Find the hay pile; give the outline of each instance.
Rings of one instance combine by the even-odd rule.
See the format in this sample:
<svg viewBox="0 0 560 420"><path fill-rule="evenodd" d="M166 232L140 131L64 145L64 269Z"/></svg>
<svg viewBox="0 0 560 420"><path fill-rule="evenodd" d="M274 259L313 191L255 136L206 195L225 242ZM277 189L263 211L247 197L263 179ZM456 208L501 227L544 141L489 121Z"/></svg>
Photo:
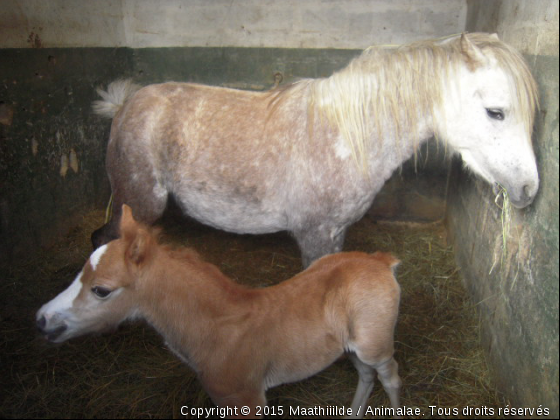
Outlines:
<svg viewBox="0 0 560 420"><path fill-rule="evenodd" d="M72 418L81 417L150 418L181 417L181 406L209 408L213 406L190 369L179 362L164 346L160 336L142 324L126 325L113 334L80 338L61 345L49 345L37 336L34 326L35 311L70 283L91 252L89 234L102 223L104 212L93 212L83 219L83 223L55 248L13 268L4 275L0 287L0 418ZM463 417L463 407L499 407L507 404L493 388L479 343L477 318L461 284L451 250L444 245L442 225L419 226L379 224L365 218L352 227L347 237L345 249L372 252L376 250L391 251L402 260L397 276L402 288L401 311L396 333L396 355L403 381L402 405L421 408L423 418ZM168 240L177 240L198 250L207 260L216 264L228 275L240 282L255 286L266 286L289 278L300 270L301 260L295 242L285 234L257 236L232 235L193 223L168 219L165 223ZM274 388L267 393L270 406L283 406L285 417L290 417L288 407L349 406L358 379L350 361L342 360L309 380ZM372 406L389 406L388 398L380 386L376 386L369 402ZM437 406L442 411L433 413L429 406Z"/></svg>

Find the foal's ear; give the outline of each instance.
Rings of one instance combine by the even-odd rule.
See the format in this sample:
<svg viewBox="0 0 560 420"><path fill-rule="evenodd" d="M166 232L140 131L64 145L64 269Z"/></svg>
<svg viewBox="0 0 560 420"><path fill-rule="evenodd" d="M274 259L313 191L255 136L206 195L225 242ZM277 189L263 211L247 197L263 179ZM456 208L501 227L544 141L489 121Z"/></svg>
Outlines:
<svg viewBox="0 0 560 420"><path fill-rule="evenodd" d="M121 214L120 225L119 227L121 236L128 236L128 234L132 233L138 229L138 224L133 217L132 213L132 209L127 205L123 203L121 210Z"/></svg>
<svg viewBox="0 0 560 420"><path fill-rule="evenodd" d="M124 203L122 209L122 213L120 223L120 236L130 243L127 245L126 258L131 262L137 265L142 263L145 259L150 241L151 237L147 230L135 220L132 214L132 209Z"/></svg>
<svg viewBox="0 0 560 420"><path fill-rule="evenodd" d="M137 233L132 241L128 246L126 253L126 258L131 262L136 265L140 265L145 261L149 251L151 238L150 234L146 230L142 229L138 229Z"/></svg>
<svg viewBox="0 0 560 420"><path fill-rule="evenodd" d="M461 51L468 67L472 71L476 70L479 66L484 66L488 61L487 59L479 47L478 47L469 39L467 34L462 33L460 43L461 47Z"/></svg>

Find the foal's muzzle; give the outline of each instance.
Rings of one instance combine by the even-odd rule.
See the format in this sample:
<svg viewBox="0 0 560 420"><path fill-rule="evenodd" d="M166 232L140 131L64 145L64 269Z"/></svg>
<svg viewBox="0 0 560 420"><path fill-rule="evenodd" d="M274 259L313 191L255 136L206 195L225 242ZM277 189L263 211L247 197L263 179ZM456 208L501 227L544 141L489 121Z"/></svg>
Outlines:
<svg viewBox="0 0 560 420"><path fill-rule="evenodd" d="M57 326L49 329L47 321L45 317L41 316L36 322L37 327L39 331L48 341L52 342L56 342L58 337L62 334L67 330L67 324L62 324Z"/></svg>

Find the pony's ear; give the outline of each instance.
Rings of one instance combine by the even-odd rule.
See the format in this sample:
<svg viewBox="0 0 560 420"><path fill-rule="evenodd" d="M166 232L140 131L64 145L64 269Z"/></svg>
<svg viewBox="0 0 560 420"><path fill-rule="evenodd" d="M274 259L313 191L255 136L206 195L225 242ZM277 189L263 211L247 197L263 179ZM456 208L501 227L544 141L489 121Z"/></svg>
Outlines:
<svg viewBox="0 0 560 420"><path fill-rule="evenodd" d="M462 33L460 42L461 48L462 53L469 70L474 71L479 67L483 66L487 63L487 59L484 55L480 48L473 44L466 33Z"/></svg>

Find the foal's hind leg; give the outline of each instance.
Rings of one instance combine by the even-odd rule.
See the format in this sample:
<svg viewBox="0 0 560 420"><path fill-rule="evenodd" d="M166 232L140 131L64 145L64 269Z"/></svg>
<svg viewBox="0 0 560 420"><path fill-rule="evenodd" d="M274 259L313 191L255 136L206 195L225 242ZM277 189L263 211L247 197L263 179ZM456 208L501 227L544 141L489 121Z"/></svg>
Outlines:
<svg viewBox="0 0 560 420"><path fill-rule="evenodd" d="M389 397L392 407L396 409L401 406L399 396L401 384L401 380L398 374L398 365L394 358L378 363L367 363L363 361L355 354L351 354L350 357L359 374L359 380L352 404L352 417L362 418L367 405L367 401L373 389L376 373Z"/></svg>
<svg viewBox="0 0 560 420"><path fill-rule="evenodd" d="M358 372L359 378L358 385L351 406L351 418L363 418L364 413L367 401L373 389L376 373L375 369L363 362L354 354L350 354L350 358Z"/></svg>
<svg viewBox="0 0 560 420"><path fill-rule="evenodd" d="M391 359L375 366L379 379L388 395L390 399L392 407L396 409L396 408L400 407L400 400L399 395L402 382L398 374L398 364L393 357Z"/></svg>

